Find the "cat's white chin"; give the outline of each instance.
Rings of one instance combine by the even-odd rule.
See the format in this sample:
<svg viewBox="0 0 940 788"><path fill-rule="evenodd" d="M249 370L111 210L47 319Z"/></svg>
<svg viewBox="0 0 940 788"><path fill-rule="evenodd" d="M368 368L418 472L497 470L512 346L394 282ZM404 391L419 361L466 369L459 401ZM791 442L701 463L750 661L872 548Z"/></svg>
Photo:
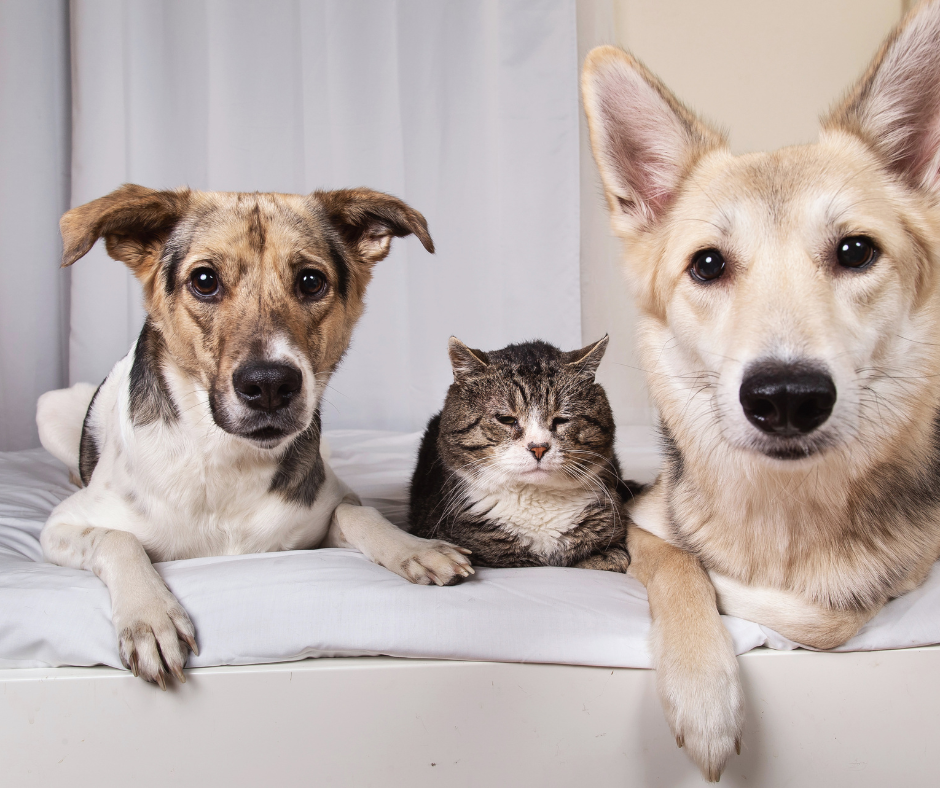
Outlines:
<svg viewBox="0 0 940 788"><path fill-rule="evenodd" d="M556 469L548 469L540 467L517 471L517 481L525 485L529 485L542 487L563 488L570 486L570 480L563 474L558 473Z"/></svg>

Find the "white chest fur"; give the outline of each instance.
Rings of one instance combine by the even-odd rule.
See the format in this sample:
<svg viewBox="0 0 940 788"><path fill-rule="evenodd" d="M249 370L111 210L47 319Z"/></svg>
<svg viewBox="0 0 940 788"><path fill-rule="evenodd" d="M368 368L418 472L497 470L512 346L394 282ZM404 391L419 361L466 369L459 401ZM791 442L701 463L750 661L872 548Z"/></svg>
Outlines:
<svg viewBox="0 0 940 788"><path fill-rule="evenodd" d="M518 485L491 493L472 495L475 502L470 512L498 522L506 530L521 540L534 552L547 557L556 550L559 538L576 526L583 511L594 499L594 495L575 489L555 489L532 485Z"/></svg>
<svg viewBox="0 0 940 788"><path fill-rule="evenodd" d="M316 547L326 535L334 509L349 491L324 463L325 476L312 507L290 502L271 490L271 482L278 465L278 453L257 448L220 430L212 421L205 392L191 387L188 391L170 376L180 416L174 423L158 422L142 427L133 427L128 416L128 379L131 355L118 363L97 395L94 411L100 456L90 484L59 506L67 521L134 532L153 560L160 560Z"/></svg>

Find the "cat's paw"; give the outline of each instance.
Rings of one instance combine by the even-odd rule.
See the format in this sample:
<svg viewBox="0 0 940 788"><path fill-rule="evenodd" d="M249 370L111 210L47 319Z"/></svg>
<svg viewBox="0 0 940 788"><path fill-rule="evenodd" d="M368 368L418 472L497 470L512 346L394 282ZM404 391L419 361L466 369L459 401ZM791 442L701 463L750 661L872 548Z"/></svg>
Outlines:
<svg viewBox="0 0 940 788"><path fill-rule="evenodd" d="M440 540L412 537L413 542L398 556L396 565L385 565L390 569L415 584L426 585L435 584L441 586L456 584L475 572L467 556L471 551Z"/></svg>
<svg viewBox="0 0 940 788"><path fill-rule="evenodd" d="M119 642L119 651L122 662L134 675L156 684L165 691L167 676L171 674L185 684L183 669L190 650L199 655L195 640L195 629L187 613L169 591L164 586L162 591L158 588L151 589L144 599L128 603L119 603L114 606L112 618Z"/></svg>
<svg viewBox="0 0 940 788"><path fill-rule="evenodd" d="M593 555L575 564L575 567L582 568L626 573L630 565L630 558L629 554L625 549L618 547L613 547L603 553Z"/></svg>

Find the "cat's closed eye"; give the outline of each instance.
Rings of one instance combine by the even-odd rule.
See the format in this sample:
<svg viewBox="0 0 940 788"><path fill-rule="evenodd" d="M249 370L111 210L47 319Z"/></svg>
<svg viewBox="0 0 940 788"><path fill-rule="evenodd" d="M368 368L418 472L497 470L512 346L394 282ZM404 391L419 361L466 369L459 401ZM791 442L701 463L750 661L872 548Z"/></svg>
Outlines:
<svg viewBox="0 0 940 788"><path fill-rule="evenodd" d="M509 415L495 415L496 420L505 425L510 426L514 426L518 423L516 417Z"/></svg>
<svg viewBox="0 0 940 788"><path fill-rule="evenodd" d="M560 426L569 422L571 419L564 417L557 417L552 420L551 430L554 431Z"/></svg>

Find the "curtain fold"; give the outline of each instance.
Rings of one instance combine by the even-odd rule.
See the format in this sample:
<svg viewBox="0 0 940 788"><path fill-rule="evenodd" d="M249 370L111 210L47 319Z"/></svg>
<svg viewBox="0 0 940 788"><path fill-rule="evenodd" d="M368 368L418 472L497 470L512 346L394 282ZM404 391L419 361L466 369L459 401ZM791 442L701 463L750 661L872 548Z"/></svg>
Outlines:
<svg viewBox="0 0 940 788"><path fill-rule="evenodd" d="M68 0L0 0L0 450L24 449L39 444L35 423L35 399L44 391L65 385L67 377L68 297L69 275L59 269L61 247L58 236L58 218L68 208L70 134Z"/></svg>
<svg viewBox="0 0 940 788"><path fill-rule="evenodd" d="M377 265L363 317L346 358L325 396L324 419L326 426L417 430L441 405L451 378L446 341L452 333L473 346L491 349L537 336L571 349L580 345L578 75L574 0L356 2L348 0L169 0L159 3L122 0L72 0L73 129L71 202L76 206L127 182L170 188L186 184L196 189L297 192L365 185L397 195L426 215L438 252L432 258L414 238L395 240L391 256ZM143 318L138 285L99 245L72 269L69 378L98 382L134 340Z"/></svg>

